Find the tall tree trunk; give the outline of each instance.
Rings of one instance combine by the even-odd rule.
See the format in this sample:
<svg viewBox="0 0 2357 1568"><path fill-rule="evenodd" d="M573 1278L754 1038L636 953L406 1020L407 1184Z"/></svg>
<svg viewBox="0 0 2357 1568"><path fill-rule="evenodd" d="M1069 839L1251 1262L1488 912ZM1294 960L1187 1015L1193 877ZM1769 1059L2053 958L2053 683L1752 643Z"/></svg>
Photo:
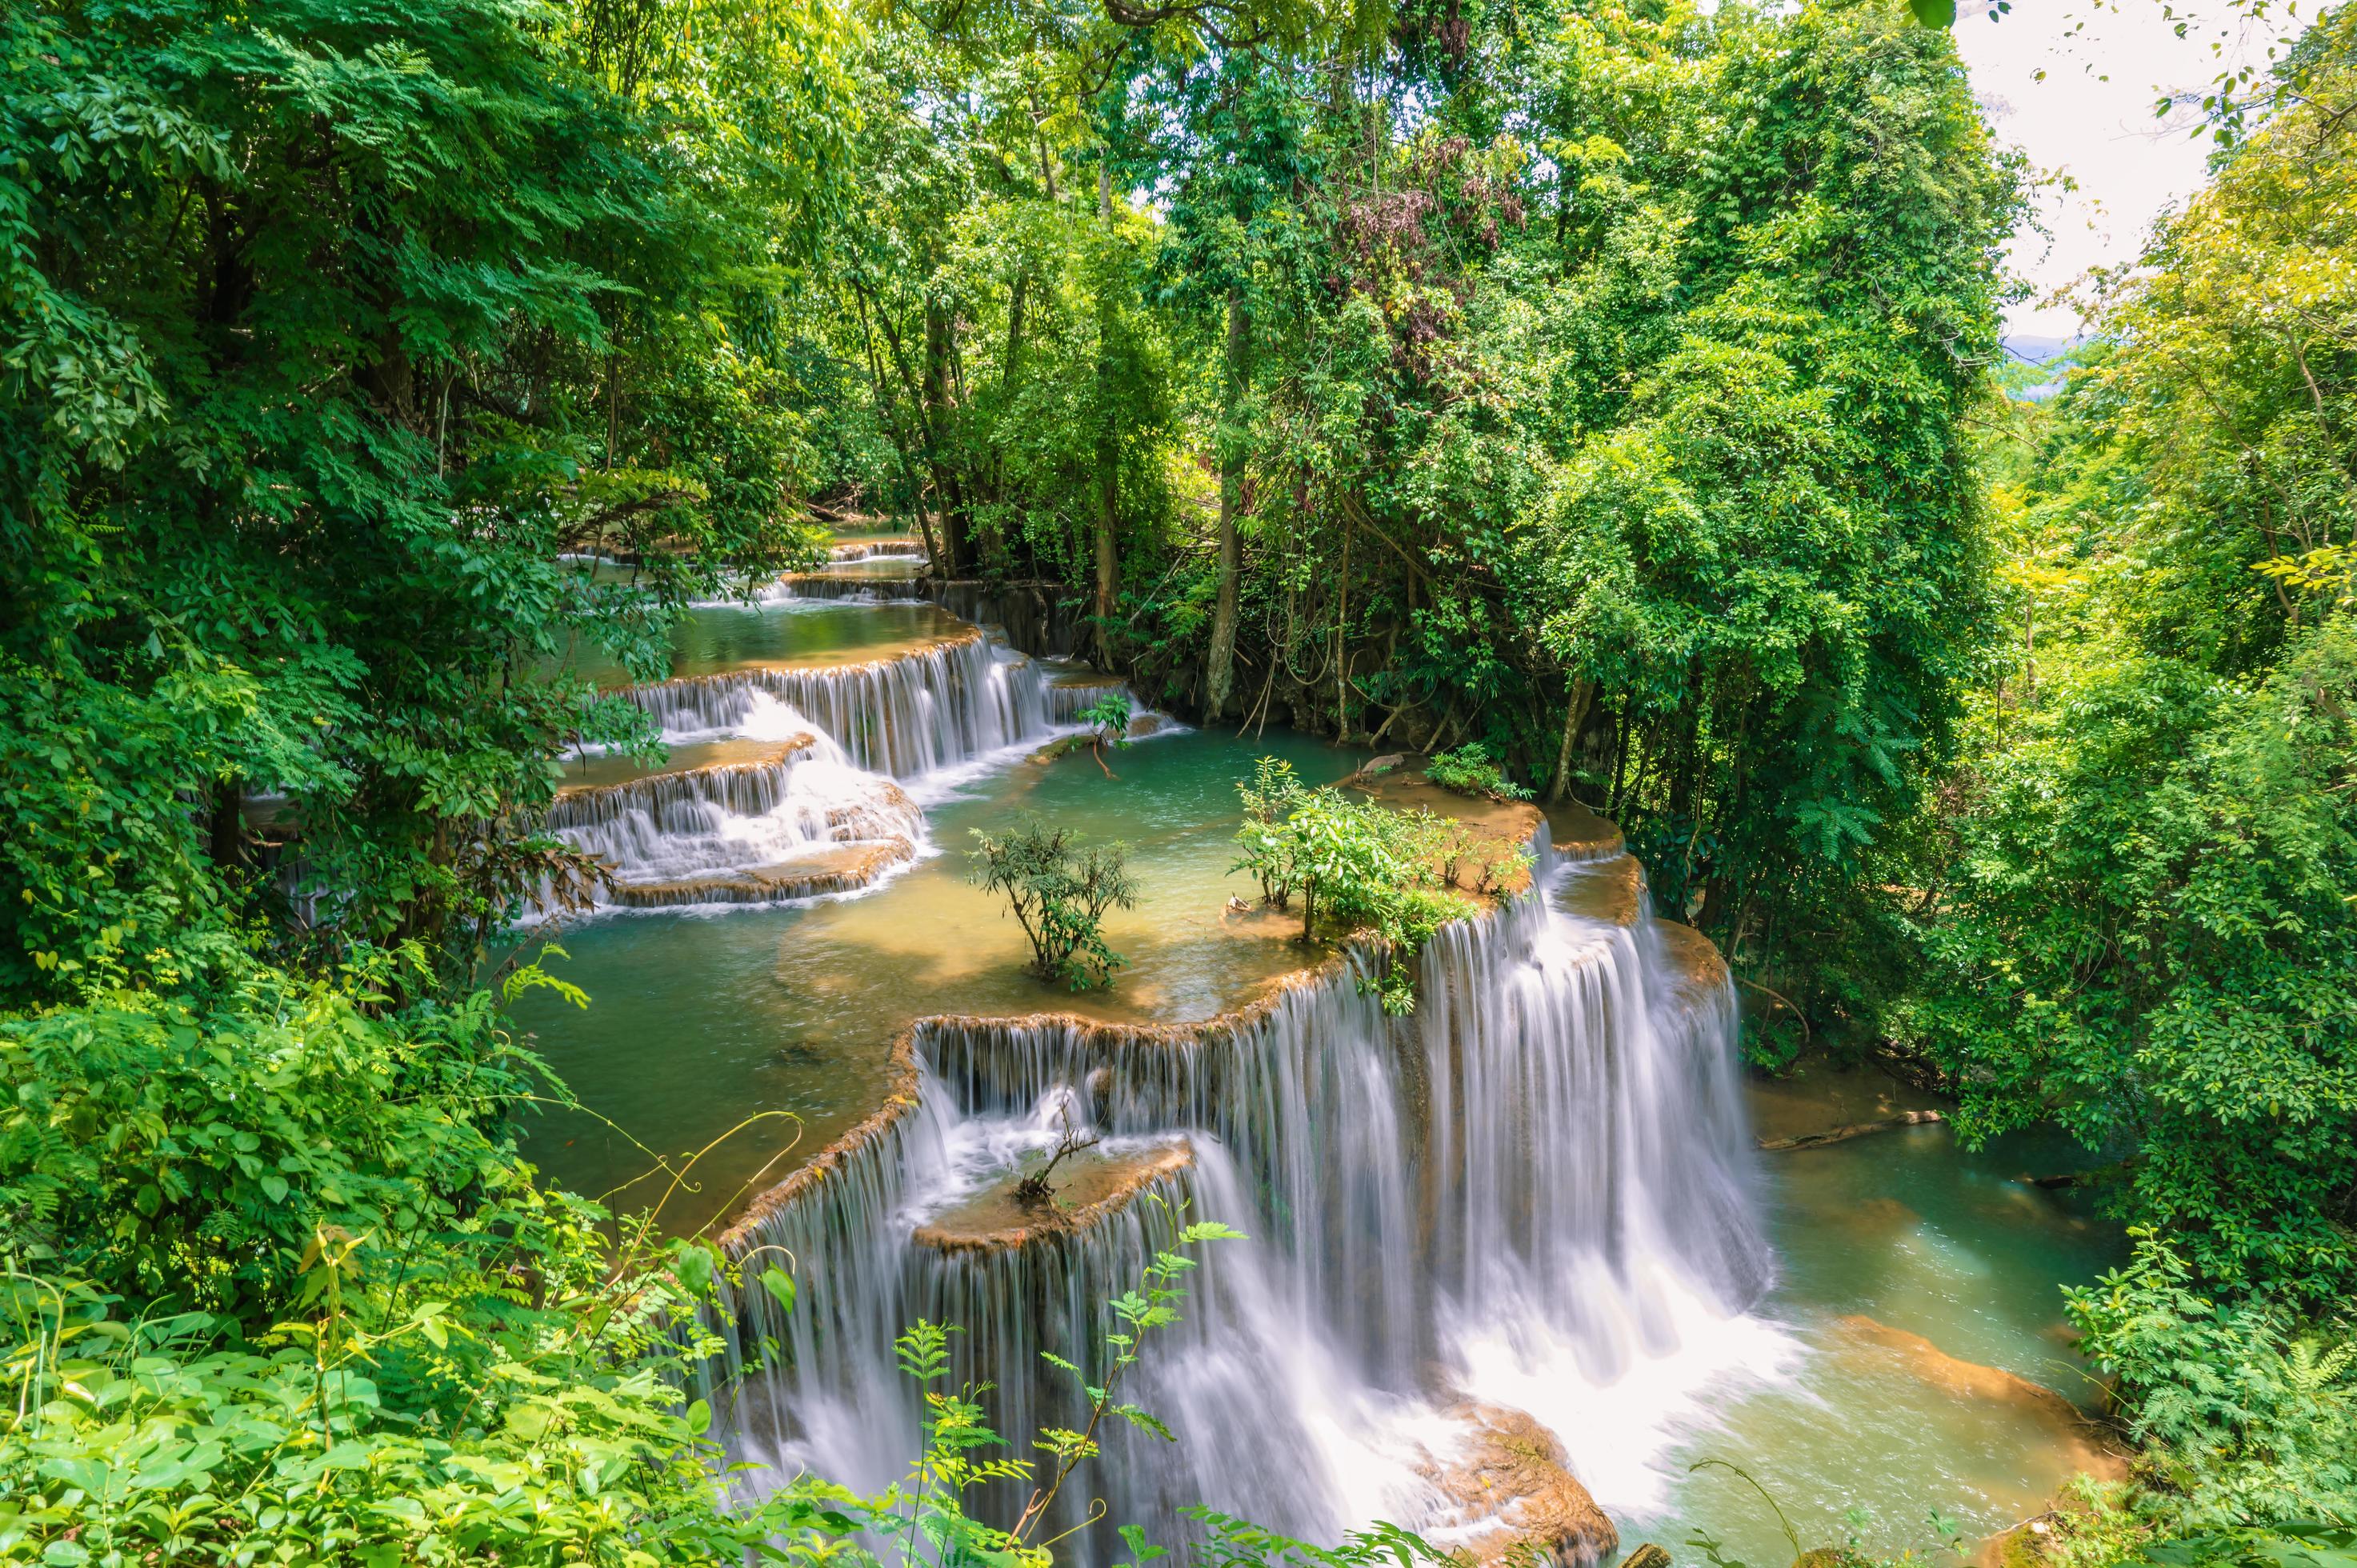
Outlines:
<svg viewBox="0 0 2357 1568"><path fill-rule="evenodd" d="M864 295L855 292L863 335L863 346L870 368L877 415L897 452L910 500L925 542L928 575L938 578L948 575L922 497L922 485L913 462L910 441L897 413L897 403L889 394L882 360L876 349Z"/></svg>
<svg viewBox="0 0 2357 1568"><path fill-rule="evenodd" d="M924 337L921 393L931 449L928 456L940 496L941 541L944 570L952 577L966 575L971 562L963 491L943 446L953 405L950 394L951 317L945 302L929 295L922 310Z"/></svg>
<svg viewBox="0 0 2357 1568"><path fill-rule="evenodd" d="M997 499L1004 500L1006 492L1004 470L1005 432L1012 428L1014 399L1020 384L1020 368L1030 274L1028 271L1017 273L1011 288L1007 312L1006 338L997 403L998 429L992 437L993 487Z"/></svg>
<svg viewBox="0 0 2357 1568"><path fill-rule="evenodd" d="M1568 693L1566 722L1563 729L1555 768L1547 794L1548 804L1559 804L1568 793L1572 754L1577 736L1591 706L1595 689L1592 682L1574 681Z"/></svg>
<svg viewBox="0 0 2357 1568"><path fill-rule="evenodd" d="M1097 509L1094 547L1095 615L1098 625L1097 645L1100 660L1108 671L1112 670L1113 624L1116 608L1119 568L1116 532L1118 510L1118 449L1114 419L1114 371L1113 339L1120 326L1114 293L1118 274L1118 259L1114 252L1114 216L1108 157L1099 158L1098 187L1101 214L1106 229L1106 266L1100 283L1098 304L1099 345L1097 367L1100 421L1094 453L1097 474Z"/></svg>
<svg viewBox="0 0 2357 1568"><path fill-rule="evenodd" d="M1008 307L1006 344L1003 362L1001 387L1002 403L1011 398L1019 381L1020 357L1023 350L1029 274L1028 271L1017 274L1012 286Z"/></svg>
<svg viewBox="0 0 2357 1568"><path fill-rule="evenodd" d="M221 779L217 787L210 818L209 853L216 866L223 869L243 863L242 779L233 773Z"/></svg>
<svg viewBox="0 0 2357 1568"><path fill-rule="evenodd" d="M1241 285L1232 285L1228 293L1219 456L1221 480L1219 507L1217 592L1206 671L1206 715L1220 717L1230 704L1240 597L1240 548L1239 529L1244 456L1240 411L1248 383L1250 326Z"/></svg>

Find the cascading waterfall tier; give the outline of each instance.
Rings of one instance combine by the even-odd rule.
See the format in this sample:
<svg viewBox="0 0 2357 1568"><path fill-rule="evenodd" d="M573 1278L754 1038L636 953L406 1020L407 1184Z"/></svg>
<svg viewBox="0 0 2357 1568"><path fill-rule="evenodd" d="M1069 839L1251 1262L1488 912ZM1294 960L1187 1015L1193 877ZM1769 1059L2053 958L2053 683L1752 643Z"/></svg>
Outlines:
<svg viewBox="0 0 2357 1568"><path fill-rule="evenodd" d="M927 597L923 579L916 576L888 576L872 573L822 572L784 574L760 595L766 602L843 602L873 603L921 601Z"/></svg>
<svg viewBox="0 0 2357 1568"><path fill-rule="evenodd" d="M905 779L1047 736L1054 721L1042 671L1028 658L1006 652L976 630L856 663L763 665L629 689L626 694L676 741L737 733L763 698L788 704L840 746L853 766Z"/></svg>
<svg viewBox="0 0 2357 1568"><path fill-rule="evenodd" d="M885 558L926 559L924 545L919 540L882 540L837 542L830 547L829 559L838 564Z"/></svg>
<svg viewBox="0 0 2357 1568"><path fill-rule="evenodd" d="M1417 958L1418 1013L1387 1018L1366 984L1387 958L1356 948L1200 1026L1118 1026L1071 1016L921 1019L897 1046L890 1102L756 1206L723 1240L739 1257L781 1247L797 1261L802 1299L790 1316L757 1290L736 1303L731 1343L782 1347L777 1364L757 1369L733 1352L732 1455L877 1490L901 1474L917 1440L917 1393L895 1370L891 1339L919 1316L964 1326L958 1376L999 1383L994 1414L1019 1455L1038 1424L1073 1425L1071 1391L1039 1357L1049 1350L1096 1372L1105 1307L1188 1219L1222 1219L1253 1239L1213 1245L1189 1282L1184 1323L1151 1346L1124 1395L1171 1423L1181 1444L1115 1433L1085 1482L1113 1523L1136 1522L1163 1541L1186 1530L1177 1509L1197 1502L1310 1540L1382 1516L1489 1559L1521 1542L1568 1563L1609 1552L1613 1535L1529 1416L1467 1393L1503 1357L1569 1354L1598 1385L1670 1348L1674 1301L1739 1312L1767 1287L1770 1260L1755 1214L1733 1052L1736 1009L1725 970L1700 937L1652 920L1638 868L1600 823L1560 854L1539 826L1534 890L1446 927ZM1002 1245L943 1245L999 1183L1074 1128L1129 1151L1171 1150L1119 1205L1089 1204ZM1119 1550L1101 1525L1066 1541L1086 1560ZM1497 1495L1504 1469L1521 1476L1520 1494Z"/></svg>
<svg viewBox="0 0 2357 1568"><path fill-rule="evenodd" d="M865 887L887 869L910 859L925 831L921 811L898 785L851 766L841 748L823 736L804 730L780 741L742 740L679 748L670 768L607 784L587 783L560 789L545 821L548 832L603 862L613 874L612 903L638 908L781 900Z"/></svg>

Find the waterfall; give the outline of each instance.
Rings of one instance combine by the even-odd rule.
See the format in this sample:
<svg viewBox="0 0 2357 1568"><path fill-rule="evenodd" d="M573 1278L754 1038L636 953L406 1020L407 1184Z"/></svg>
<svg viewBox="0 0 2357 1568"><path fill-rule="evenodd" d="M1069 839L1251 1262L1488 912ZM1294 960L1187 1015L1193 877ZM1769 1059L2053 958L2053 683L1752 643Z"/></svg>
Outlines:
<svg viewBox="0 0 2357 1568"><path fill-rule="evenodd" d="M875 603L922 601L926 597L922 579L915 576L895 577L868 573L821 572L786 574L762 591L759 596L762 603L838 602Z"/></svg>
<svg viewBox="0 0 2357 1568"><path fill-rule="evenodd" d="M614 901L640 907L766 901L864 886L886 865L909 859L926 834L921 811L898 785L852 766L840 746L809 729L799 714L763 696L748 715L750 727L787 738L733 743L728 759L659 772L609 785L561 789L544 822L547 832L607 864L615 877Z"/></svg>
<svg viewBox="0 0 2357 1568"><path fill-rule="evenodd" d="M841 746L853 766L905 779L1047 735L1052 725L1044 674L1035 662L999 649L978 631L857 664L762 666L632 688L624 694L652 717L673 744L740 733L759 699L766 697L790 705Z"/></svg>
<svg viewBox="0 0 2357 1568"><path fill-rule="evenodd" d="M1470 1400L1475 1376L1569 1360L1597 1387L1671 1351L1684 1303L1724 1316L1744 1310L1770 1283L1736 1081L1732 989L1707 942L1653 921L1637 866L1611 844L1586 864L1548 854L1542 827L1534 891L1445 928L1418 958L1418 1013L1388 1019L1362 984L1382 955L1353 952L1202 1026L1126 1026L1067 1016L922 1019L901 1043L905 1084L872 1123L830 1152L827 1176L798 1175L725 1239L738 1256L784 1247L798 1260L804 1303L784 1318L758 1296L742 1303L732 1342L778 1341L783 1356L748 1373L724 1430L733 1456L791 1471L800 1464L871 1491L901 1475L916 1441L914 1393L894 1370L889 1338L920 1316L964 1326L959 1374L999 1382L990 1411L1019 1456L1038 1423L1074 1423L1041 1349L1089 1365L1108 1293L1125 1286L1185 1214L1234 1224L1252 1240L1215 1244L1189 1282L1184 1325L1148 1348L1126 1395L1171 1423L1181 1444L1117 1434L1079 1485L1159 1541L1184 1531L1175 1509L1197 1501L1312 1540L1377 1516L1465 1541L1497 1527L1448 1476L1475 1423L1530 1419ZM1068 1121L1122 1148L1186 1144L1128 1202L945 1248L938 1218L1011 1170L1009 1149L1039 1149ZM1609 1523L1546 1548L1567 1562L1610 1550ZM1120 1549L1102 1526L1065 1543L1084 1563ZM1017 1499L1000 1495L985 1509L1008 1518Z"/></svg>
<svg viewBox="0 0 2357 1568"><path fill-rule="evenodd" d="M884 539L866 542L839 542L831 546L828 558L834 563L846 563L882 558L924 559L926 554L922 542L916 540Z"/></svg>

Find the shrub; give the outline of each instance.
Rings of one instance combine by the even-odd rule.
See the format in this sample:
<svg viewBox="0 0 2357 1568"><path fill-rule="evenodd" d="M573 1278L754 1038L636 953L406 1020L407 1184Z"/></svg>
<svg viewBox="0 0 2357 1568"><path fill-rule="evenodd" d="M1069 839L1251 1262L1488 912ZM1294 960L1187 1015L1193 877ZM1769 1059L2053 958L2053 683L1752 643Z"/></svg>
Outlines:
<svg viewBox="0 0 2357 1568"><path fill-rule="evenodd" d="M1282 911L1289 908L1292 895L1300 884L1302 872L1294 856L1296 843L1285 829L1287 817L1309 794L1290 762L1266 756L1257 761L1253 780L1237 784L1243 805L1243 823L1237 837L1246 854L1232 869L1252 871L1260 885L1263 903Z"/></svg>
<svg viewBox="0 0 2357 1568"><path fill-rule="evenodd" d="M1455 749L1433 756L1426 767L1426 777L1438 785L1455 792L1498 801L1531 800L1533 791L1512 783L1486 746L1478 742L1469 742Z"/></svg>
<svg viewBox="0 0 2357 1568"><path fill-rule="evenodd" d="M1110 908L1134 908L1137 886L1126 868L1127 845L1118 843L1082 849L1076 834L1032 820L1002 837L974 829L976 848L970 853L970 879L986 892L1005 895L1035 955L1029 971L1042 980L1066 983L1074 992L1110 984L1113 972L1126 961L1103 942L1101 919Z"/></svg>
<svg viewBox="0 0 2357 1568"><path fill-rule="evenodd" d="M184 998L127 993L0 1024L0 1560L77 1563L309 1562L701 1563L736 1559L780 1529L790 1506L732 1513L698 1408L678 1391L716 1343L696 1317L725 1262L709 1242L657 1240L650 1221L625 1222L610 1242L602 1208L539 1187L508 1138L508 1122L541 1084L536 1064L504 1029L494 993L399 1007L389 993L427 968L416 954L374 959L329 982L253 966L224 992ZM548 982L534 964L507 988Z"/></svg>
<svg viewBox="0 0 2357 1568"><path fill-rule="evenodd" d="M1239 785L1245 811L1236 839L1244 854L1231 869L1253 873L1264 889L1264 901L1283 909L1296 891L1302 897L1302 941L1316 940L1321 926L1338 933L1366 929L1393 948L1393 961L1377 984L1387 1012L1412 1013L1415 998L1409 962L1434 931L1462 910L1439 886L1452 824L1428 811L1401 812L1333 789L1304 789L1286 764L1264 758L1253 783Z"/></svg>
<svg viewBox="0 0 2357 1568"><path fill-rule="evenodd" d="M1079 721L1090 726L1089 736L1092 755L1109 778L1114 777L1103 756L1103 747L1125 748L1128 744L1127 732L1133 712L1127 694L1117 688L1109 690L1078 714Z"/></svg>
<svg viewBox="0 0 2357 1568"><path fill-rule="evenodd" d="M2132 1432L2147 1450L2138 1465L2147 1483L2132 1498L2131 1509L2165 1537L2303 1520L2357 1524L2357 1342L2345 1321L2306 1326L2262 1297L2223 1304L2199 1291L2190 1262L2154 1229L2137 1227L2136 1253L2129 1266L2067 1294L2068 1313L2082 1333L2081 1350L2114 1380Z"/></svg>

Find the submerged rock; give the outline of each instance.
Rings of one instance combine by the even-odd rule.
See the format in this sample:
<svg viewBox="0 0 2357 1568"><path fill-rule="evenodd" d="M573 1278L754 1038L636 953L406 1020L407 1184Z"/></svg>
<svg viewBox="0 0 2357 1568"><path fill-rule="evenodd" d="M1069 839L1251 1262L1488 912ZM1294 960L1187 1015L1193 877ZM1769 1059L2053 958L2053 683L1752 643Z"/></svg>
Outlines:
<svg viewBox="0 0 2357 1568"><path fill-rule="evenodd" d="M1450 1457L1418 1468L1452 1505L1451 1514L1428 1528L1457 1541L1449 1554L1462 1563L1485 1565L1537 1561L1576 1568L1599 1563L1618 1549L1618 1531L1570 1470L1566 1452L1555 1434L1524 1412L1468 1400L1448 1412L1469 1425L1469 1441Z"/></svg>
<svg viewBox="0 0 2357 1568"><path fill-rule="evenodd" d="M1958 1397L2008 1406L2027 1413L2045 1428L2062 1474L2083 1473L2106 1481L2126 1478L2126 1457L2110 1444L2098 1423L2056 1391L2005 1369L1964 1360L1943 1352L1926 1338L1861 1315L1841 1317L1836 1326L1848 1337L1853 1353L1885 1354L1913 1377Z"/></svg>

